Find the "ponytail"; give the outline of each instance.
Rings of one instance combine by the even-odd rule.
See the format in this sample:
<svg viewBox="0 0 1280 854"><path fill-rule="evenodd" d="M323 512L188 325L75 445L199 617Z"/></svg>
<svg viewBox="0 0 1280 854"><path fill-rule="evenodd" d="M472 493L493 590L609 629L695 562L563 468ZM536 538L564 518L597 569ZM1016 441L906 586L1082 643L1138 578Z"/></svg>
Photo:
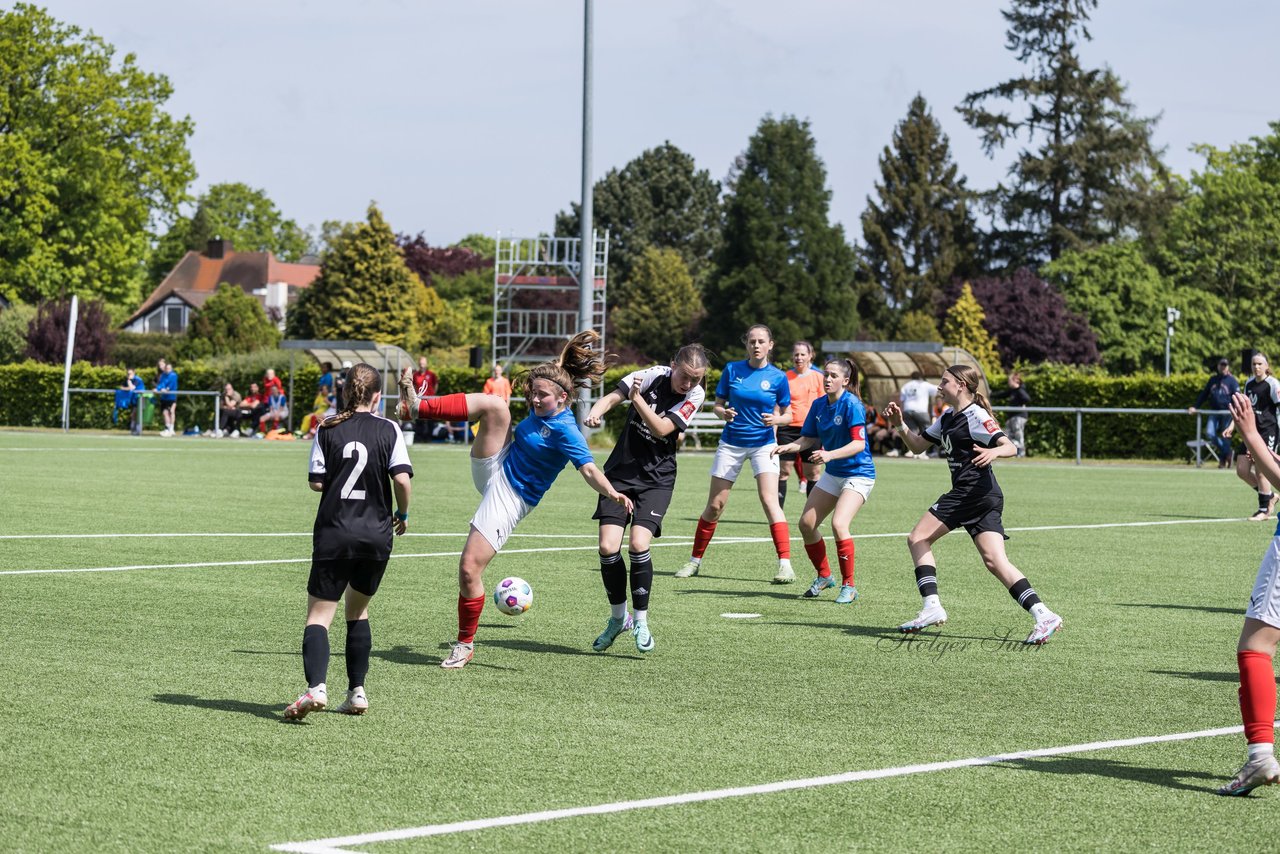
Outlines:
<svg viewBox="0 0 1280 854"><path fill-rule="evenodd" d="M526 372L518 380L526 397L530 397L533 380L544 379L557 385L572 399L577 388L589 387L602 379L606 368L606 355L592 347L601 340L599 334L592 329L577 334L567 342L556 360L541 364Z"/></svg>
<svg viewBox="0 0 1280 854"><path fill-rule="evenodd" d="M359 406L371 406L374 395L381 390L381 376L375 368L365 363L356 363L346 373L343 399L344 409L326 419L319 425L319 429L333 427L347 420L354 415Z"/></svg>
<svg viewBox="0 0 1280 854"><path fill-rule="evenodd" d="M979 390L982 374L976 369L967 365L952 365L945 370L958 380L972 394L977 404L989 413L991 412L991 405L988 399Z"/></svg>

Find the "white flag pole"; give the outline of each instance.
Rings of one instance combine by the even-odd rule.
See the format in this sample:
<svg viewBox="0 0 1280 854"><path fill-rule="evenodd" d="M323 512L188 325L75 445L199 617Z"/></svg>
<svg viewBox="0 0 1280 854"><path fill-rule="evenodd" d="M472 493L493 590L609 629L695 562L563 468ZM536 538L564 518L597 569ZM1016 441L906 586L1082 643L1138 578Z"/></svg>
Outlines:
<svg viewBox="0 0 1280 854"><path fill-rule="evenodd" d="M64 369L64 379L62 401L62 423L64 432L69 431L69 379L74 349L75 337L78 315L78 299L77 295L72 295L69 314L67 346Z"/></svg>

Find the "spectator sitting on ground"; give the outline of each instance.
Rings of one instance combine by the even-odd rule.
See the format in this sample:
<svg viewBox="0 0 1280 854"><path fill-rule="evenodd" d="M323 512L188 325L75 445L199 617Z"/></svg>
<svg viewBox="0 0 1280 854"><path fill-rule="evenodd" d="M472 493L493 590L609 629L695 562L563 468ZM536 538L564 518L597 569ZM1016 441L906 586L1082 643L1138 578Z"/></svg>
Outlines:
<svg viewBox="0 0 1280 854"><path fill-rule="evenodd" d="M900 455L896 433L889 427L882 410L877 411L868 411L870 426L868 431L869 445L872 455L880 455L888 457L896 457Z"/></svg>

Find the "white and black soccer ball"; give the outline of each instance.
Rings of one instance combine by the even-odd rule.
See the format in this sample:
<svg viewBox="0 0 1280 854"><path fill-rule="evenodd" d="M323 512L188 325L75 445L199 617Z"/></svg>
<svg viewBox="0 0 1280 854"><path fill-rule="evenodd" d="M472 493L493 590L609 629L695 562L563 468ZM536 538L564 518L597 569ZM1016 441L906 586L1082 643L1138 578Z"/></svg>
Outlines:
<svg viewBox="0 0 1280 854"><path fill-rule="evenodd" d="M533 592L531 586L524 580L518 577L508 577L501 580L494 591L493 598L496 607L505 614L512 616L517 616L529 610L533 601Z"/></svg>

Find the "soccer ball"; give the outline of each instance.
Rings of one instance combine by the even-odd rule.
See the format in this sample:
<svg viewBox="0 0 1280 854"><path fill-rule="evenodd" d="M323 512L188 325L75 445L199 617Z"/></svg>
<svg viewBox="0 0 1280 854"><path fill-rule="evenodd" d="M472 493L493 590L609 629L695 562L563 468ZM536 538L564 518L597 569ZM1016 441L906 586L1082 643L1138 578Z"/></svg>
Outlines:
<svg viewBox="0 0 1280 854"><path fill-rule="evenodd" d="M531 586L523 579L516 577L508 577L499 582L494 592L493 599L497 608L505 614L515 616L522 614L531 608L533 600L533 592Z"/></svg>

